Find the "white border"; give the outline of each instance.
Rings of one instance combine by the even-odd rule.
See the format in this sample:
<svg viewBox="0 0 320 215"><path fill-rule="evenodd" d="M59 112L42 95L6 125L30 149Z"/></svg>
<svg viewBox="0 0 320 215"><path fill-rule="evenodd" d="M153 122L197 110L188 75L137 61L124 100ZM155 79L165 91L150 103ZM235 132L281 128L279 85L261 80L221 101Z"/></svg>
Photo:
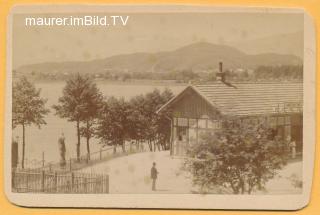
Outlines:
<svg viewBox="0 0 320 215"><path fill-rule="evenodd" d="M14 204L22 206L39 207L87 207L110 208L167 208L190 209L257 209L280 210L294 210L301 209L309 203L311 190L314 163L315 141L315 120L316 116L315 109L315 73L316 69L315 64L315 32L313 20L303 9L271 8L259 7L220 7L189 5L89 5L20 5L12 8L8 20L7 49L7 62L5 116L5 192L9 200ZM12 106L11 102L12 94L12 24L13 14L26 13L52 13L55 12L63 13L72 12L92 12L96 13L103 12L158 13L163 12L169 13L204 12L216 12L272 13L304 13L304 93L303 126L303 193L294 195L211 195L189 194L75 194L34 194L12 193L11 188L11 118Z"/></svg>

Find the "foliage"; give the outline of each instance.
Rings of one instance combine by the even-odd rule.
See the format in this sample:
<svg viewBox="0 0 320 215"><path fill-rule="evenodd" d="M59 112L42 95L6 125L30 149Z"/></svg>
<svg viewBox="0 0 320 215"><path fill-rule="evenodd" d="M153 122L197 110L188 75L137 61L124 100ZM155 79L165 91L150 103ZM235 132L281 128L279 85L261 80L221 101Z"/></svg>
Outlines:
<svg viewBox="0 0 320 215"><path fill-rule="evenodd" d="M52 107L56 110L56 114L62 118L66 118L70 121L76 122L77 128L77 135L78 139L77 146L77 156L78 162L80 159L80 140L81 134L87 136L87 148L89 152L89 144L88 140L90 139L92 131L91 128L92 122L95 118L101 106L102 99L103 99L101 94L92 79L85 75L76 74L67 80L65 86L63 90L63 94L58 100L59 104ZM86 127L81 129L80 124L82 122L86 122Z"/></svg>
<svg viewBox="0 0 320 215"><path fill-rule="evenodd" d="M126 101L122 98L118 99L114 97L109 98L105 103L99 117L97 129L97 135L103 142L114 146L121 145L125 151L124 144L126 140L128 140L137 144L146 141L148 142L150 150L155 150L157 145L159 151L161 146L163 150L166 149L170 138L170 121L167 119L165 114L157 114L156 111L164 104L174 96L171 91L167 89L162 92L156 89L155 90L144 95L140 95L133 97L130 101Z"/></svg>
<svg viewBox="0 0 320 215"><path fill-rule="evenodd" d="M90 146L89 142L91 137L96 134L95 133L95 126L97 119L99 115L99 111L101 111L103 107L103 99L104 99L102 94L94 82L90 78L90 82L91 82L86 90L83 95L84 99L83 110L83 120L82 120L85 124L84 126L80 128L80 132L81 136L85 137L87 142L87 151L88 159L90 159Z"/></svg>
<svg viewBox="0 0 320 215"><path fill-rule="evenodd" d="M22 168L24 168L25 146L25 126L35 125L39 127L39 128L46 123L44 117L50 112L45 107L47 100L40 97L41 90L37 88L23 76L18 81L13 84L12 93L12 125L14 129L18 124L22 126L23 137L22 162Z"/></svg>
<svg viewBox="0 0 320 215"><path fill-rule="evenodd" d="M21 77L17 82L13 84L12 93L12 120L13 128L20 124L29 125L33 124L39 127L44 124L47 124L44 120L45 115L49 113L49 110L45 108L46 99L40 97L41 89L38 89L24 77Z"/></svg>
<svg viewBox="0 0 320 215"><path fill-rule="evenodd" d="M130 104L134 111L130 118L134 127L131 133L131 138L134 139L138 138L144 139L148 141L150 150L155 150L157 145L159 151L161 145L162 149L167 149L167 145L165 144L169 142L170 134L170 122L167 117L169 114L168 112L157 114L157 110L173 97L173 93L167 89L162 92L156 89L149 93L144 96L138 96L131 99Z"/></svg>
<svg viewBox="0 0 320 215"><path fill-rule="evenodd" d="M280 169L286 164L287 154L287 148L285 142L280 140L278 136L274 137L272 130L263 123L246 122L235 119L230 119L225 122L221 131L214 133L207 133L201 137L200 143L193 146L188 152L188 157L185 163L187 168L192 174L194 184L200 186L201 190L209 190L218 187L222 187L227 190L231 190L234 194L242 194L246 192L249 194L256 189L263 189L266 182L275 176Z"/></svg>
<svg viewBox="0 0 320 215"><path fill-rule="evenodd" d="M114 97L110 97L105 103L102 110L98 120L97 135L101 140L105 142L109 145L118 146L116 145L121 145L124 152L125 150L124 144L127 137L128 123L128 117L130 113L130 109L128 104L123 98L117 99Z"/></svg>
<svg viewBox="0 0 320 215"><path fill-rule="evenodd" d="M261 66L255 69L254 73L255 79L270 80L268 79L283 80L302 80L303 76L303 66L301 65L296 66L292 65L283 65L279 66Z"/></svg>

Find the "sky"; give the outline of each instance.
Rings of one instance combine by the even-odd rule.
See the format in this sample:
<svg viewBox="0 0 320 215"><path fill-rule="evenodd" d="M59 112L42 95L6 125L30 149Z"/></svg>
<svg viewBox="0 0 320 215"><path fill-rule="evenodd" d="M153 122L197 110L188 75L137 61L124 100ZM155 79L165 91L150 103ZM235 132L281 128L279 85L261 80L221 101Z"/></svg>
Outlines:
<svg viewBox="0 0 320 215"><path fill-rule="evenodd" d="M129 15L130 17L126 26L116 26L107 28L103 26L95 27L84 26L80 27L60 26L49 27L45 26L25 26L25 19L23 18L33 16L29 14L16 14L13 18L12 29L13 69L23 65L46 62L79 61L98 59L120 54L139 52L149 52L170 51L192 43L203 41L218 44L225 44L248 40L248 41L269 36L303 31L303 14L257 13L151 13L126 14L119 15ZM63 17L89 15L87 14L70 14L50 14L51 17ZM103 14L90 14L91 15L116 15L105 13ZM38 14L37 17L47 16L49 14Z"/></svg>

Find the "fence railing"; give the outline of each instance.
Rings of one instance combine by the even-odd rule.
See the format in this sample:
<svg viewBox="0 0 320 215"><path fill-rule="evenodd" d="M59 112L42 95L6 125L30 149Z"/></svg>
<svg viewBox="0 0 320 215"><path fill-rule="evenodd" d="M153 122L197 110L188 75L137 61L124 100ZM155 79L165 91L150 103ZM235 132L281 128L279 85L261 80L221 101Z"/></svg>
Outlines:
<svg viewBox="0 0 320 215"><path fill-rule="evenodd" d="M14 169L12 173L12 192L51 193L109 193L109 176L101 174L82 173L74 172L68 173L48 172L44 170L39 171L34 169L30 170L31 169L18 170Z"/></svg>
<svg viewBox="0 0 320 215"><path fill-rule="evenodd" d="M67 159L65 165L62 165L58 162L45 162L44 158L41 160L34 160L36 159L30 160L25 160L25 168L23 169L44 170L50 172L70 172L78 170L95 164L101 162L109 160L114 158L136 153L143 152L147 150L147 146L145 144L141 144L137 145L127 144L125 153L121 148L117 148L118 151L114 152L114 147L102 148L98 151L93 152L89 154L81 155L79 159L75 158L71 158ZM19 165L17 169L21 169L21 165Z"/></svg>

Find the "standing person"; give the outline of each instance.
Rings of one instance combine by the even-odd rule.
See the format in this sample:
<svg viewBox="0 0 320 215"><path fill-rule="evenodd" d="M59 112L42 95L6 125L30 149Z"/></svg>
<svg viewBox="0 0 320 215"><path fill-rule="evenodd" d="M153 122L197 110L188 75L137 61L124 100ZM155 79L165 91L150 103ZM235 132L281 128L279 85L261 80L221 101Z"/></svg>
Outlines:
<svg viewBox="0 0 320 215"><path fill-rule="evenodd" d="M289 145L291 151L291 155L292 159L296 158L296 142L293 140L292 140Z"/></svg>
<svg viewBox="0 0 320 215"><path fill-rule="evenodd" d="M151 169L151 173L152 185L152 190L155 191L156 189L156 182L158 173L159 173L156 168L156 164L157 163L153 162L153 165Z"/></svg>
<svg viewBox="0 0 320 215"><path fill-rule="evenodd" d="M58 140L60 155L60 167L65 167L66 163L65 154L66 154L65 139L64 134L62 131L61 135Z"/></svg>

